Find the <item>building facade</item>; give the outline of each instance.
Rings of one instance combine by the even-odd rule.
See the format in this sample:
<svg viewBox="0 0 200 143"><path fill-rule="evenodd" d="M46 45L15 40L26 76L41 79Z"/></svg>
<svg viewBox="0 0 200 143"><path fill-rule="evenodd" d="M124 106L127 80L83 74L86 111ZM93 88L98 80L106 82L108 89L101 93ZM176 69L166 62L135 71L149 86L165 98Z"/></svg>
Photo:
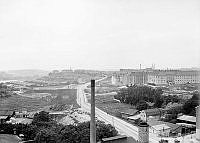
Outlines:
<svg viewBox="0 0 200 143"><path fill-rule="evenodd" d="M150 69L146 70L145 69L141 70L126 72L128 71L124 72L117 73L112 76L112 84L119 84L123 85L132 84L142 84L153 83L157 85L163 85L176 84L195 83L200 83L200 71L190 70L192 71L173 70L158 70Z"/></svg>
<svg viewBox="0 0 200 143"><path fill-rule="evenodd" d="M200 75L198 71L188 71L172 70L155 70L155 71L148 73L148 78L147 82L149 83L153 83L157 85L173 84L177 84L194 83L200 83Z"/></svg>

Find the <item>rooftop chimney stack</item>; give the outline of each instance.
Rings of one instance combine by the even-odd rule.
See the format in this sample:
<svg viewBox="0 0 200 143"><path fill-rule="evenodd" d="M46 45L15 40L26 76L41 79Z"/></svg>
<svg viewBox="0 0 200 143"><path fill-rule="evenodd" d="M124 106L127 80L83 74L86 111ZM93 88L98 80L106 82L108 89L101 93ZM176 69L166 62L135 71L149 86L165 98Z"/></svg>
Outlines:
<svg viewBox="0 0 200 143"><path fill-rule="evenodd" d="M138 140L139 142L137 143L149 143L149 125L145 122L141 122L137 125L139 126L138 131Z"/></svg>

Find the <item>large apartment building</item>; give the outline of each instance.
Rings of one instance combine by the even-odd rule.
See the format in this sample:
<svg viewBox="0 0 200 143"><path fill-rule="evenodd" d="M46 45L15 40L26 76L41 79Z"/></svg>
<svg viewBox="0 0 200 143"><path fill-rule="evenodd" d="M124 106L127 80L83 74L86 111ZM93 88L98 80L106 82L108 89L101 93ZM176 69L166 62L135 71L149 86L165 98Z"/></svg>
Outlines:
<svg viewBox="0 0 200 143"><path fill-rule="evenodd" d="M159 85L166 84L170 84L170 83L174 84L178 84L193 83L200 83L200 75L198 71L189 71L173 70L158 70L148 73L148 78L147 82L150 83L154 83Z"/></svg>
<svg viewBox="0 0 200 143"><path fill-rule="evenodd" d="M112 83L115 84L127 85L128 84L140 84L153 83L157 85L176 84L195 83L200 83L200 72L195 70L186 71L178 70L162 70L148 69L145 69L141 70L137 70L126 72L121 72L117 73L112 76Z"/></svg>

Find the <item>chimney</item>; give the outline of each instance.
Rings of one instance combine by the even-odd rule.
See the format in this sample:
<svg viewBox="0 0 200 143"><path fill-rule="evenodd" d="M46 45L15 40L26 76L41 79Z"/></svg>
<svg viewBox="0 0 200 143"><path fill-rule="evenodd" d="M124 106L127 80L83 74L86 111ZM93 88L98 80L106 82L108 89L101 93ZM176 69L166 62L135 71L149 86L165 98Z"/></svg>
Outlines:
<svg viewBox="0 0 200 143"><path fill-rule="evenodd" d="M138 131L138 139L139 143L149 143L149 125L145 122L141 122L137 125L139 126Z"/></svg>
<svg viewBox="0 0 200 143"><path fill-rule="evenodd" d="M95 80L91 80L91 113L90 117L91 115L90 128L90 143L96 143L96 131L95 116Z"/></svg>

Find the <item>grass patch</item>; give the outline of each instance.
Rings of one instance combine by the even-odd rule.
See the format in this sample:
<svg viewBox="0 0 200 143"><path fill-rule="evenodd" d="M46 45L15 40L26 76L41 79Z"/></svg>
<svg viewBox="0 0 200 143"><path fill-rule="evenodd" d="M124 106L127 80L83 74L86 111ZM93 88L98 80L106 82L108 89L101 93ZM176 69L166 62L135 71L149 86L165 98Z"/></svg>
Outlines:
<svg viewBox="0 0 200 143"><path fill-rule="evenodd" d="M0 99L0 109L16 110L20 110L25 109L28 111L35 111L40 110L47 106L58 105L73 105L74 108L79 107L79 106L76 101L76 89L59 89L55 90L30 90L25 93L25 94L48 93L52 95L50 96L56 96L50 101L48 101L42 98L40 99L36 98L32 98L18 95L14 95L10 97L4 99Z"/></svg>
<svg viewBox="0 0 200 143"><path fill-rule="evenodd" d="M98 95L96 96L95 97L96 101L95 99L96 108L97 107L107 113L111 115L115 115L114 116L118 115L118 113L124 110L129 109L134 107L128 104L122 103L115 103L117 102L112 99L114 99L114 95ZM88 102L90 102L90 95L88 98Z"/></svg>

